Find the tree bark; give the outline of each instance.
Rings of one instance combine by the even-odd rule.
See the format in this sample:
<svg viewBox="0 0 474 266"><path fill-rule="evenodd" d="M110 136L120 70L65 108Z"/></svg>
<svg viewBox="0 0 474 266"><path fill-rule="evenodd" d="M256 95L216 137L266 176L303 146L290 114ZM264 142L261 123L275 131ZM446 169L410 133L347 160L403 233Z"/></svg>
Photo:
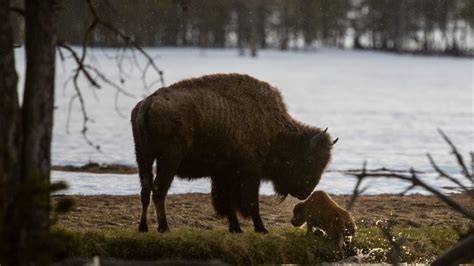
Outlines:
<svg viewBox="0 0 474 266"><path fill-rule="evenodd" d="M0 0L0 101L0 123L1 127L0 134L0 220L0 239L4 240L0 249L0 264L7 263L8 256L15 251L15 246L20 239L11 234L14 225L11 224L12 211L15 211L12 205L14 201L15 194L13 194L15 182L20 175L20 155L21 139L20 108L18 99L17 84L18 77L15 71L15 65L13 47L13 38L9 12L10 0Z"/></svg>
<svg viewBox="0 0 474 266"><path fill-rule="evenodd" d="M250 29L250 36L249 40L250 50L251 57L256 57L257 55L257 26L258 28L257 19L257 10L260 4L260 1L254 0L255 1L250 1L249 10L251 12L250 17L250 21L249 25Z"/></svg>
<svg viewBox="0 0 474 266"><path fill-rule="evenodd" d="M26 70L25 89L24 94L22 111L24 140L22 167L22 177L28 178L34 175L39 174L49 179L50 165L50 149L52 133L54 101L55 50L56 44L56 30L55 25L56 17L55 13L56 5L56 0L26 0L26 61L27 65Z"/></svg>
<svg viewBox="0 0 474 266"><path fill-rule="evenodd" d="M22 123L23 139L21 163L21 173L22 185L33 186L32 195L20 195L20 197L31 197L25 208L30 207L23 215L24 225L21 238L24 243L23 247L36 248L42 247L40 241L49 232L49 192L47 188L50 178L51 143L53 122L54 99L55 63L56 31L56 11L58 7L56 0L25 0L25 27L26 69L22 111ZM27 262L34 261L38 258L23 256Z"/></svg>
<svg viewBox="0 0 474 266"><path fill-rule="evenodd" d="M12 33L9 12L9 0L0 0L0 96L0 123L1 127L0 134L0 177L4 181L9 177L19 176L19 156L18 143L20 139L18 134L19 132L19 122L20 108L18 100L17 83L18 78L15 69L15 63L14 58Z"/></svg>

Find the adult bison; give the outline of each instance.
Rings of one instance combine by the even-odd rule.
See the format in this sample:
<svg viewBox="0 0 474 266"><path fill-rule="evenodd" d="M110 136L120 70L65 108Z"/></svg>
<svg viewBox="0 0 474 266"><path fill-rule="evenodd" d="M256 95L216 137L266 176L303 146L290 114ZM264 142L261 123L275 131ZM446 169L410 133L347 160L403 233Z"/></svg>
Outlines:
<svg viewBox="0 0 474 266"><path fill-rule="evenodd" d="M278 90L266 83L246 75L236 74L214 74L182 81L160 89L137 104L132 112L131 119L141 186L142 211L139 231L144 232L148 230L147 219L147 210L152 190L158 221L158 231L163 232L168 230L165 208L165 197L175 175L182 178L190 179L210 177L212 184L212 202L217 213L228 218L230 232L242 232L236 214L237 210L245 217L252 217L256 232L267 232L259 214L259 187L262 180L272 181L276 193L284 197L289 194L302 200L308 197L317 185L324 170L330 159L331 147L334 143L326 131L300 123L289 115ZM152 164L156 159L157 175L153 181Z"/></svg>

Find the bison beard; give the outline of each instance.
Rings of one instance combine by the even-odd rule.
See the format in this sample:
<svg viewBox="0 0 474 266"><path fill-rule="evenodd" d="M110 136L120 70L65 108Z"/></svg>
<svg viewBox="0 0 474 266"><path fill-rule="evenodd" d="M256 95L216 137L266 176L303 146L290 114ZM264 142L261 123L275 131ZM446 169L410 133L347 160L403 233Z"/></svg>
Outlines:
<svg viewBox="0 0 474 266"><path fill-rule="evenodd" d="M234 74L216 74L182 81L160 89L137 104L133 110L131 119L141 186L142 213L139 228L141 232L148 231L147 220L147 210L152 192L158 220L158 231L163 232L168 230L165 208L165 198L174 176L190 179L205 177L211 177L212 187L212 201L217 214L228 218L230 232L242 232L236 215L238 211L245 217L251 217L256 232L267 232L259 213L259 188L261 180L268 180L273 183L275 191L284 198L289 194L300 199L306 199L314 189L330 159L331 147L333 143L326 131L303 124L290 117L279 91L266 83L246 75ZM152 166L156 160L157 174L153 181Z"/></svg>

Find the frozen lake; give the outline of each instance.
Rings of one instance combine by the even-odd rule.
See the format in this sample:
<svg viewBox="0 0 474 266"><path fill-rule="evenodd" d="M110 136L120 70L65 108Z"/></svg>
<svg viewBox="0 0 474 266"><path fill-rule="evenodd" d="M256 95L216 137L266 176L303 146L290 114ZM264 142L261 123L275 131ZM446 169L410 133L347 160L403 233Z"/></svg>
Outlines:
<svg viewBox="0 0 474 266"><path fill-rule="evenodd" d="M167 85L185 78L220 72L234 72L245 73L268 82L281 90L291 114L299 120L318 127L328 127L332 136L341 138L333 150L333 159L329 166L330 170L342 170L361 167L363 161L367 159L369 168L385 167L389 168L406 169L412 166L418 170L432 171L425 154L429 151L437 162L450 173L455 174L459 172L446 144L437 133L436 128L443 129L469 162L469 152L473 150L474 125L473 120L473 79L474 71L472 59L402 55L375 52L327 49L320 49L315 52L296 52L260 51L258 58L240 57L236 50L155 48L147 51L157 57L156 63L164 72ZM55 122L53 145L53 164L60 165L68 164L81 165L88 162L113 163L135 165L129 114L134 105L144 96L150 93L143 90L140 72L136 68L122 86L136 97L119 96L117 109L127 117L121 117L114 107L115 89L106 87L93 93L83 81L85 99L89 116L95 121L89 125L89 139L101 146L101 153L87 145L80 134L82 119L77 102L73 105L68 134L66 127L68 105L74 91L71 85L62 87L74 66L71 60L63 64L58 59ZM54 171L52 180L67 180L71 185L70 193L97 194L135 194L139 192L137 176L66 173ZM355 179L333 172L324 176L318 189L323 189L331 193L351 193ZM98 65L109 77L118 79L118 72L113 57L117 50L111 49L98 49L93 51ZM209 180L204 179L196 182L174 181L172 193L197 192L209 192ZM396 192L402 190L399 183L389 180L372 181L370 193ZM17 48L17 70L24 70L23 51ZM260 191L264 194L272 193L271 185L265 184ZM431 178L430 182L440 186L448 185ZM123 69L128 69L129 64L125 64Z"/></svg>

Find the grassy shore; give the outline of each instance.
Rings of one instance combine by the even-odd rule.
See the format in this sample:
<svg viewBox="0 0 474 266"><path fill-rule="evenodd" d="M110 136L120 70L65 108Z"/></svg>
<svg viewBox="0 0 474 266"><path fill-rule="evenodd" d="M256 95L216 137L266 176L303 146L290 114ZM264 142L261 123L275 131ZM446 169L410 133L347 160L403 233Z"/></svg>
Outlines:
<svg viewBox="0 0 474 266"><path fill-rule="evenodd" d="M272 196L262 196L260 202L262 217L270 232L267 236L252 232L251 221L241 220L245 233L236 235L228 233L226 229L226 220L216 216L213 212L209 194L185 194L183 195L170 195L167 199L168 218L171 228L171 233L159 234L156 230L156 222L153 205L150 206L149 221L150 233L137 233L137 226L141 207L139 196L112 196L108 195L90 196L73 196L77 203L76 209L64 216L60 217L55 228L56 233L67 238L66 243L59 252L58 257L89 257L97 255L122 259L145 260L177 259L190 260L215 260L235 264L266 263L307 263L337 261L334 246L323 237L307 236L304 229L291 227L289 223L293 206L298 200L290 198L280 203ZM413 195L408 196L386 195L360 196L351 212L359 228L351 244L365 255L372 254L362 261L367 262L387 262L388 243L374 223L378 220L390 219L395 221L394 237L406 237L405 247L402 253L402 261L427 263L453 245L459 239L459 234L466 231L469 221L451 210L433 196ZM473 208L473 201L466 195L458 194L451 197L469 207ZM350 196L333 196L342 207L349 200Z"/></svg>
<svg viewBox="0 0 474 266"><path fill-rule="evenodd" d="M187 228L179 228L169 233L161 234L156 232L144 233L138 233L134 230L76 230L72 231L56 230L68 238L67 244L61 248L59 256L76 257L91 257L95 255L130 260L152 260L169 259L192 260L217 260L228 263L235 264L288 263L309 263L338 261L338 256L334 252L334 247L325 237L307 236L304 230L292 228L270 228L270 233L266 235L249 232L241 234L231 234L222 228L206 230ZM429 228L395 228L396 237L406 237L406 244L402 254L402 261L413 263L427 263L454 244L458 237L458 232L452 228L442 227L433 227ZM366 257L362 262L386 262L389 246L387 241L376 227L366 227L359 230L353 241L353 246L359 249Z"/></svg>

